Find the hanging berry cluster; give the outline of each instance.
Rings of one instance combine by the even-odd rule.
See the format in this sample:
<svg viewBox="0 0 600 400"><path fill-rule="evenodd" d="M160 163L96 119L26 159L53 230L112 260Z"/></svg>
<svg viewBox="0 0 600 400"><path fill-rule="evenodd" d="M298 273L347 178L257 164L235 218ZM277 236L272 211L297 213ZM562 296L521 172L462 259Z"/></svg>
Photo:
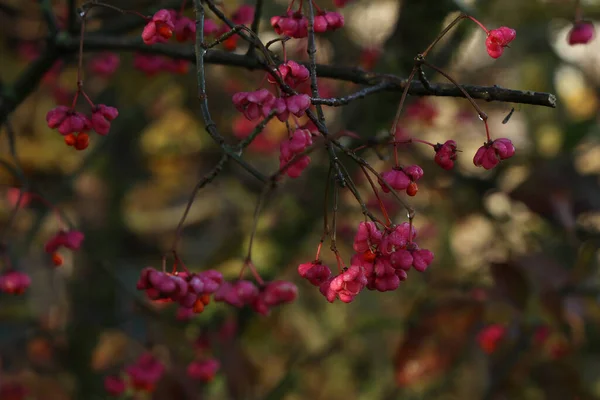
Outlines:
<svg viewBox="0 0 600 400"><path fill-rule="evenodd" d="M62 266L64 262L63 256L58 252L63 248L73 251L78 251L81 247L85 237L83 233L70 227L64 220L62 214L56 207L40 194L28 191L25 191L20 188L10 188L7 193L7 197L10 204L13 208L13 216L20 209L28 206L34 202L38 202L47 207L56 218L61 228L45 242L44 248L44 252L48 254L51 263L56 267ZM29 275L16 269L7 253L6 248L2 247L0 250L0 256L6 268L0 274L0 292L15 295L21 295L27 290L31 283L31 279Z"/></svg>
<svg viewBox="0 0 600 400"><path fill-rule="evenodd" d="M84 150L89 146L90 140L88 132L93 131L102 136L109 134L112 121L119 116L118 108L101 104L95 104L84 90L83 73L83 43L85 31L87 13L95 6L105 6L100 2L89 3L87 9L82 13L81 40L76 86L76 90L70 106L59 105L47 112L46 121L49 128L57 130L64 138L65 144L78 150ZM194 20L184 15L184 2L181 10L165 9L160 10L151 17L146 17L135 12L128 12L144 18L147 22L141 34L143 42L147 45L167 42L173 37L179 42L183 43L188 42L194 43L196 35L196 24ZM136 53L134 57L134 67L151 76L161 72L184 74L189 71L190 62L185 60ZM90 60L89 65L90 71L101 77L107 78L113 75L119 66L119 56L113 53L102 53ZM247 5L242 5L233 13L232 18L236 24L250 24L254 17L254 7ZM207 20L204 26L205 35L217 36L229 31L229 27L224 24L220 25L211 20ZM81 95L90 106L88 114L77 111L77 101ZM237 46L237 36L231 36L231 40L224 42L225 48L233 51ZM297 106L292 104L291 109L296 110ZM63 65L57 64L59 70ZM62 90L60 94L64 97Z"/></svg>
<svg viewBox="0 0 600 400"><path fill-rule="evenodd" d="M416 229L409 223L403 223L399 225L391 225L380 230L375 222L360 222L354 241L353 247L356 253L351 257L350 267L341 268L336 276L331 276L331 270L318 259L298 266L298 273L312 284L319 287L320 292L326 297L329 302L333 302L336 298L346 303L350 302L365 288L382 292L396 290L402 281L407 279L407 272L412 268L420 272L424 272L433 260L434 256L432 252L426 249L420 249L415 240L417 233Z"/></svg>

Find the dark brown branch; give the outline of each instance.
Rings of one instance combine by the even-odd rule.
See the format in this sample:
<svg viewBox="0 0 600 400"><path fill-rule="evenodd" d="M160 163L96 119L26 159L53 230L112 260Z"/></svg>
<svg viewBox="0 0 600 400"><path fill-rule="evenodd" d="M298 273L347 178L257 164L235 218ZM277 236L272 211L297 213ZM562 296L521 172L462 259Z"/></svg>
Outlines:
<svg viewBox="0 0 600 400"><path fill-rule="evenodd" d="M175 232L175 236L170 252L175 252L177 249L177 245L182 234L183 226L189 212L198 192L208 184L212 182L222 170L229 158L225 153L220 160L214 168L204 175L202 179L198 181L191 193L185 209L183 214L178 224Z"/></svg>
<svg viewBox="0 0 600 400"><path fill-rule="evenodd" d="M0 101L0 123L36 88L43 75L57 59L64 55L78 51L78 38L59 35L56 39L56 45L51 47L37 60L24 71L14 84L8 86L2 91ZM188 45L170 44L161 44L147 46L138 38L95 35L91 34L85 40L84 51L112 50L117 51L135 51L166 56L178 59L184 59L195 62L194 48ZM488 86L462 85L468 94L475 99L552 107L556 107L556 96L548 93L521 90L507 89L497 86ZM387 82L381 89L387 91L401 92L405 86L405 80L395 75L371 73L358 68L323 65L317 64L317 73L320 77L329 78L360 84L372 86ZM262 70L266 68L262 62L254 58L218 50L209 50L203 60L208 64L213 64L242 67L251 70ZM411 82L409 95L421 96L465 97L453 84L442 83L436 84L432 83L429 90L420 82Z"/></svg>
<svg viewBox="0 0 600 400"><path fill-rule="evenodd" d="M137 51L147 53L164 55L169 57L194 61L194 52L192 47L188 45L170 44L145 45L141 40L127 37L100 36L91 34L85 41L85 50L89 51L110 50ZM503 88L496 85L491 86L462 85L472 98L490 101L497 101L536 105L556 108L556 96L549 93L508 89ZM373 73L365 71L359 68L334 66L317 64L317 75L323 78L329 78L372 86L388 81L384 90L400 92L404 89L406 80L394 75ZM243 67L250 70L259 70L264 69L264 65L257 59L241 55L218 50L209 50L205 57L205 63ZM412 82L408 94L415 96L430 96L465 97L453 84L439 83L431 83L429 91L421 82ZM78 38L64 38L59 40L58 47L61 52L72 52L76 50L78 43Z"/></svg>
<svg viewBox="0 0 600 400"><path fill-rule="evenodd" d="M260 20L262 16L263 4L263 0L257 0L256 2L254 19L253 20L251 26L251 30L256 33L258 33L259 26Z"/></svg>

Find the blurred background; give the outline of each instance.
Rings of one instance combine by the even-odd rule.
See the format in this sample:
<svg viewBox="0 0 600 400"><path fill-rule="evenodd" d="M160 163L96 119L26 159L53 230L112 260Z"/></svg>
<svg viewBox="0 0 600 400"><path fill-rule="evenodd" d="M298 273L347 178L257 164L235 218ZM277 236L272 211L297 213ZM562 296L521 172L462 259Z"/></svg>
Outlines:
<svg viewBox="0 0 600 400"><path fill-rule="evenodd" d="M185 64L150 72L133 52L119 52L116 72L102 76L93 66L107 55L85 52L85 90L95 102L116 106L120 113L107 136L93 135L85 152L66 146L61 135L46 126L45 114L59 103L69 105L76 87L77 59L71 54L62 58L9 117L14 132L17 160L10 151L7 128L1 131L1 222L7 227L15 205L13 187L28 187L57 209L33 200L1 234L13 267L31 276L31 286L21 297L0 293L0 399L106 399L104 377L120 373L148 350L167 367L154 391L134 398L181 399L600 399L600 282L598 272L600 237L600 143L598 120L600 41L571 47L566 41L576 10L572 0L404 0L354 0L341 10L346 22L344 29L318 36L318 62L408 76L414 59L460 11L471 13L490 29L505 25L517 30L517 38L497 61L486 55L484 32L466 20L443 39L427 59L462 83L556 93L558 108L501 103L478 102L488 115L492 136L512 139L517 155L489 172L473 166L472 157L485 140L485 131L474 110L464 98L410 98L400 125L407 135L435 143L455 139L461 151L454 169L446 172L433 163L433 151L427 145L408 145L399 153L402 164L418 163L426 171L413 204L420 246L436 253L434 262L424 274L412 273L396 292L362 292L352 304L328 303L317 289L298 277L297 264L312 261L321 235L328 159L324 151L313 152L311 165L299 179L285 181L265 202L254 243L253 258L261 276L295 282L300 291L297 302L276 309L267 317L216 302L191 319L177 314L177 307L151 302L134 287L143 266L160 267L161 255L170 248L177 225L194 185L220 159L220 150L205 133L199 111L194 68ZM191 270L219 269L229 280L237 278L246 253L255 205L263 186L236 164L229 164L217 179L199 193L186 220L179 254ZM48 30L38 4L51 4L61 26L67 26L69 1L0 0L0 82L5 90L43 50ZM231 104L231 94L263 86L264 73L210 64L206 73L212 116L223 135L233 144L253 128ZM401 93L381 93L339 108L325 108L329 131L350 130L362 139L342 139L354 148L369 138L384 137L392 122ZM275 120L245 153L243 158L267 175L278 169L279 144L286 136L285 125ZM56 210L86 235L78 252L61 251L65 264L55 268L43 245L61 226ZM139 37L144 20L102 9L90 17L89 33ZM342 190L338 222L338 248L349 263L355 229L363 218L359 206L349 192ZM205 353L222 363L211 383L197 383L186 377L186 364ZM276 37L268 18L285 13L286 1L265 0L259 35L264 43ZM163 7L179 9L181 1L106 1L111 4L149 14ZM376 200L356 163L341 158L373 212L378 213ZM321 97L343 96L358 89L356 84L320 78ZM389 148L359 152L380 172L392 167ZM287 42L287 58L306 61L306 40ZM585 19L600 18L600 0L580 1ZM406 211L388 195L383 196L396 223L406 221ZM243 54L247 47L241 40L218 48ZM228 15L244 2L223 0ZM425 69L431 82L444 82L443 77ZM325 250L324 262L334 267L336 259ZM333 9L331 1L317 0L319 7Z"/></svg>

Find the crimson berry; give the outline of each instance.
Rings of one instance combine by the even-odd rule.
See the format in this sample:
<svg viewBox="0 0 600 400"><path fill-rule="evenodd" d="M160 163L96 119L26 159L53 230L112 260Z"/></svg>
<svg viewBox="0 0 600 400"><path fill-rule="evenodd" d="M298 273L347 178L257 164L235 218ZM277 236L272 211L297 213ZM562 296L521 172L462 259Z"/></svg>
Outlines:
<svg viewBox="0 0 600 400"><path fill-rule="evenodd" d="M65 134L64 139L65 143L69 146L74 146L77 140L76 136L72 133L70 133L66 135Z"/></svg>
<svg viewBox="0 0 600 400"><path fill-rule="evenodd" d="M166 70L167 60L164 58L159 56L136 53L134 55L134 59L133 64L134 68L139 70L143 72L148 76L153 76L162 71Z"/></svg>
<svg viewBox="0 0 600 400"><path fill-rule="evenodd" d="M61 266L63 263L63 258L60 254L56 253L53 253L52 256L52 261L55 266Z"/></svg>
<svg viewBox="0 0 600 400"><path fill-rule="evenodd" d="M316 286L320 285L328 279L331 275L331 271L326 265L322 264L320 260L316 260L309 263L300 264L298 267L298 272L301 277L305 278L312 284Z"/></svg>
<svg viewBox="0 0 600 400"><path fill-rule="evenodd" d="M198 380L204 382L209 382L213 380L216 373L220 368L220 361L211 358L206 360L198 361L194 361L189 364L187 368L187 374L191 379Z"/></svg>
<svg viewBox="0 0 600 400"><path fill-rule="evenodd" d="M474 157L473 162L475 166L480 166L487 170L494 168L500 161L512 157L515 153L515 147L509 139L501 138L486 143L478 149Z"/></svg>
<svg viewBox="0 0 600 400"><path fill-rule="evenodd" d="M408 187L407 186L406 193L411 197L416 195L418 191L418 187L416 183L415 182L411 182Z"/></svg>
<svg viewBox="0 0 600 400"><path fill-rule="evenodd" d="M253 303L259 295L259 289L252 282L245 280L240 280L234 283L224 282L215 293L214 298L217 302L223 301L235 307L240 308Z"/></svg>
<svg viewBox="0 0 600 400"><path fill-rule="evenodd" d="M107 135L110 129L111 123L119 114L117 108L109 106L102 104L98 104L92 111L91 126L98 134L103 135Z"/></svg>
<svg viewBox="0 0 600 400"><path fill-rule="evenodd" d="M148 392L153 392L156 384L159 381L163 374L165 369L164 365L150 353L143 353L133 365L126 367L125 371L129 377L131 386L137 390Z"/></svg>
<svg viewBox="0 0 600 400"><path fill-rule="evenodd" d="M438 143L434 147L435 153L434 161L441 167L446 170L452 169L454 165L454 162L457 158L457 143L453 140L448 140L443 144Z"/></svg>
<svg viewBox="0 0 600 400"><path fill-rule="evenodd" d="M353 247L355 251L361 253L365 253L371 250L371 246L378 246L381 241L382 237L382 233L373 222L369 221L370 222L361 222L358 227L357 232L354 239Z"/></svg>
<svg viewBox="0 0 600 400"><path fill-rule="evenodd" d="M31 281L30 277L26 274L15 270L9 270L0 275L0 291L6 293L10 294L17 295L23 294L30 285Z"/></svg>
<svg viewBox="0 0 600 400"><path fill-rule="evenodd" d="M405 248L413 240L417 237L417 231L415 227L410 225L407 221L402 223L389 229L383 237L378 249L382 254L388 256L400 249Z"/></svg>
<svg viewBox="0 0 600 400"><path fill-rule="evenodd" d="M104 388L106 392L110 395L115 397L119 396L126 390L126 386L125 381L121 378L117 376L106 376L104 382Z"/></svg>
<svg viewBox="0 0 600 400"><path fill-rule="evenodd" d="M87 131L92 128L92 124L88 117L65 106L58 106L48 112L46 116L47 125L52 129L57 129L63 136L72 133Z"/></svg>
<svg viewBox="0 0 600 400"><path fill-rule="evenodd" d="M510 42L514 40L516 36L516 32L514 29L506 27L500 27L489 31L487 36L485 45L488 53L492 58L499 58L502 54L505 47L507 47Z"/></svg>
<svg viewBox="0 0 600 400"><path fill-rule="evenodd" d="M498 324L494 324L486 327L479 332L477 336L477 340L482 350L488 354L492 354L497 348L499 344L502 339L506 334L506 328L502 325Z"/></svg>
<svg viewBox="0 0 600 400"><path fill-rule="evenodd" d="M256 119L265 114L263 107L270 107L275 100L275 96L266 89L261 89L253 92L238 92L233 95L232 101L237 110L243 113L246 118L251 121ZM268 115L271 109L266 114Z"/></svg>
<svg viewBox="0 0 600 400"><path fill-rule="evenodd" d="M346 303L352 302L356 296L367 285L367 280L364 268L361 266L354 265L346 269L343 272L336 276L327 280L320 285L320 292L326 297L329 302L333 302L337 298Z"/></svg>
<svg viewBox="0 0 600 400"><path fill-rule="evenodd" d="M409 191L409 187L423 176L423 170L417 164L402 168L396 167L389 171L383 172L381 175L384 181L388 183L390 187L396 190L405 190L409 195L413 196L416 194L416 190L413 186ZM387 185L380 179L379 183L382 189L386 193L390 191Z"/></svg>
<svg viewBox="0 0 600 400"><path fill-rule="evenodd" d="M165 9L162 9L157 12L154 15L144 28L141 36L145 44L150 45L157 43L163 43L170 39L175 28L170 11Z"/></svg>
<svg viewBox="0 0 600 400"><path fill-rule="evenodd" d="M77 136L76 141L74 145L75 149L79 150L83 150L87 148L89 144L89 135L85 133L81 133Z"/></svg>
<svg viewBox="0 0 600 400"><path fill-rule="evenodd" d="M17 205L20 207L27 207L32 200L35 196L35 194L28 192L22 191L20 188L12 187L7 189L6 198L11 207L17 207Z"/></svg>
<svg viewBox="0 0 600 400"><path fill-rule="evenodd" d="M199 296L194 304L192 309L194 313L200 313L204 310L205 306L209 304L210 302L210 298L208 294L204 294L200 296Z"/></svg>
<svg viewBox="0 0 600 400"><path fill-rule="evenodd" d="M277 34L283 34L295 38L305 38L308 34L308 19L300 12L296 12L288 11L286 15L272 17L270 21L271 25Z"/></svg>
<svg viewBox="0 0 600 400"><path fill-rule="evenodd" d="M376 259L377 255L371 250L369 249L363 253L363 259L368 262L372 262Z"/></svg>
<svg viewBox="0 0 600 400"><path fill-rule="evenodd" d="M185 16L179 16L174 18L174 28L175 36L177 41L182 42L188 41L195 42L196 26L195 21Z"/></svg>
<svg viewBox="0 0 600 400"><path fill-rule="evenodd" d="M223 46L226 50L230 51L234 51L237 47L238 37L234 35L228 38L223 42Z"/></svg>
<svg viewBox="0 0 600 400"><path fill-rule="evenodd" d="M45 252L51 254L56 252L59 248L64 247L74 251L79 249L84 239L84 235L82 232L74 230L72 231L65 231L61 230L48 240L45 245Z"/></svg>
<svg viewBox="0 0 600 400"><path fill-rule="evenodd" d="M118 55L114 53L110 52L105 52L100 54L99 54L90 60L89 65L91 71L97 75L107 78L111 77L115 73L118 68L120 63L120 59Z"/></svg>
<svg viewBox="0 0 600 400"><path fill-rule="evenodd" d="M589 43L593 39L595 35L595 29L593 23L586 21L577 21L573 26L569 32L568 37L568 42L570 45L585 44Z"/></svg>

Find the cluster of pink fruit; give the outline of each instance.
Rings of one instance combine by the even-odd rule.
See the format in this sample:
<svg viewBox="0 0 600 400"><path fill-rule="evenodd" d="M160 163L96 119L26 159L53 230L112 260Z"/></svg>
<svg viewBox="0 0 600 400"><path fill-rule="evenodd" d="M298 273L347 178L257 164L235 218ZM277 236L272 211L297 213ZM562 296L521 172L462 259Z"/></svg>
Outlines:
<svg viewBox="0 0 600 400"><path fill-rule="evenodd" d="M55 266L61 266L63 263L63 258L57 251L63 247L73 251L79 250L84 239L84 233L74 230L68 231L60 230L46 242L44 249L46 253L50 255ZM19 295L24 293L31 284L31 279L26 273L10 268L0 274L0 291L8 294Z"/></svg>
<svg viewBox="0 0 600 400"><path fill-rule="evenodd" d="M89 135L86 133L92 129L97 133L103 136L108 134L111 126L111 122L118 116L118 111L115 107L107 106L103 104L95 105L84 92L81 92L88 101L91 107L91 118L79 112L75 111L75 106L79 92L75 95L72 107L63 106L59 106L47 112L46 119L48 127L52 129L57 129L59 133L63 136L66 144L73 147L78 150L83 150L87 148L89 143Z"/></svg>
<svg viewBox="0 0 600 400"><path fill-rule="evenodd" d="M157 384L161 379L165 372L165 365L151 353L148 352L143 354L132 364L125 367L123 375L114 375L106 376L104 382L105 391L110 395L116 397L121 396L128 390L138 394L154 392ZM220 362L212 357L203 357L188 364L187 371L187 376L193 380L203 382L211 382L220 368Z"/></svg>
<svg viewBox="0 0 600 400"><path fill-rule="evenodd" d="M210 302L210 296L213 295L214 301L223 302L238 308L249 306L255 311L263 315L268 315L272 307L282 304L293 302L297 296L297 288L292 282L282 281L261 282L259 287L250 281L240 280L233 282L225 282L221 273L215 270L208 270L197 274L188 272L177 272L170 273L158 271L150 267L143 269L137 284L137 289L145 291L148 298L154 301L177 303L184 310L191 310L195 313L201 313ZM182 311L182 315L188 314Z"/></svg>
<svg viewBox="0 0 600 400"><path fill-rule="evenodd" d="M84 234L77 230L72 230L60 229L45 242L44 250L50 257L54 266L58 267L63 264L63 258L59 251L64 248L74 251L79 250L84 240ZM8 294L17 295L23 294L27 290L31 283L31 278L25 273L12 268L11 264L7 258L4 259L8 267L0 275L0 291ZM36 193L23 191L21 188L10 188L7 193L7 198L8 202L15 210L26 207L33 201L37 200L46 205L55 213L60 223L64 225L61 218L60 214L50 205L46 199Z"/></svg>
<svg viewBox="0 0 600 400"><path fill-rule="evenodd" d="M312 284L319 287L321 293L331 302L337 298L344 302L349 303L365 288L382 292L396 290L402 281L407 279L407 272L412 268L420 272L424 272L433 260L434 256L432 252L426 249L420 249L415 240L418 231L409 223L404 223L387 227L382 230L373 222L361 222L355 235L353 247L356 253L351 258L350 267L341 268L338 275L331 276L331 270L319 260L299 265L298 273Z"/></svg>

